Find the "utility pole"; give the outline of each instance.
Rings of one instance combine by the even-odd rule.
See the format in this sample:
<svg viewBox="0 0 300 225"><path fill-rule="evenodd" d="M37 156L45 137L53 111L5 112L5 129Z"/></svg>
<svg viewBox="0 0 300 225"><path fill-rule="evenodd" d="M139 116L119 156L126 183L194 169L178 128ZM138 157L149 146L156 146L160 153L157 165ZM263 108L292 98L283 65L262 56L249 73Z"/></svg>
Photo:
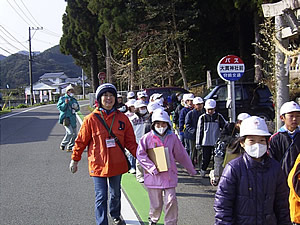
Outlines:
<svg viewBox="0 0 300 225"><path fill-rule="evenodd" d="M111 60L111 51L110 47L109 42L106 36L105 37L106 53L106 80L108 83L112 83L113 81L112 75Z"/></svg>
<svg viewBox="0 0 300 225"><path fill-rule="evenodd" d="M82 68L82 87L83 95L83 99L85 99L85 85L84 76L84 72Z"/></svg>
<svg viewBox="0 0 300 225"><path fill-rule="evenodd" d="M276 91L276 107L276 130L277 130L282 126L282 122L280 118L280 109L283 104L289 100L289 90L288 86L289 82L289 71L286 71L286 69L284 63L285 56L283 52L276 45L275 56L275 65ZM281 15L277 15L279 16L275 16L275 23L276 37L279 42L285 47L286 47L288 43L288 39L282 39L282 35L281 30L283 26L282 17ZM289 70L288 67L287 70Z"/></svg>
<svg viewBox="0 0 300 225"><path fill-rule="evenodd" d="M29 73L30 89L30 103L32 106L34 102L33 91L33 87L32 70L32 61L31 44L31 30L42 30L43 28L44 27L39 27L33 28L35 27L29 27Z"/></svg>

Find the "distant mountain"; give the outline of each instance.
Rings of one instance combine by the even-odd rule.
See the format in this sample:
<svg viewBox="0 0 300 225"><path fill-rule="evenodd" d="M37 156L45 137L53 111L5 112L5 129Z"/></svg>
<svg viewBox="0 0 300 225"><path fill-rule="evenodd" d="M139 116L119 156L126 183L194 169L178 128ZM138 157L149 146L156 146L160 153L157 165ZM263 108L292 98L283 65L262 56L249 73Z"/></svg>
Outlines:
<svg viewBox="0 0 300 225"><path fill-rule="evenodd" d="M6 56L0 54L0 61L6 58Z"/></svg>
<svg viewBox="0 0 300 225"><path fill-rule="evenodd" d="M36 82L44 73L51 72L63 72L69 77L77 77L81 76L81 68L74 64L74 60L72 56L68 56L61 54L59 48L59 44L45 51L40 54L33 57L32 70L33 78L33 82ZM4 58L0 62L0 88L5 88L8 83L10 88L23 87L29 85L29 68L28 55L19 54L15 54Z"/></svg>
<svg viewBox="0 0 300 225"><path fill-rule="evenodd" d="M29 56L29 52L24 50L22 51L20 51L16 54L20 54L24 55ZM39 51L36 51L32 52L32 55L36 56L37 55L41 54L41 52Z"/></svg>

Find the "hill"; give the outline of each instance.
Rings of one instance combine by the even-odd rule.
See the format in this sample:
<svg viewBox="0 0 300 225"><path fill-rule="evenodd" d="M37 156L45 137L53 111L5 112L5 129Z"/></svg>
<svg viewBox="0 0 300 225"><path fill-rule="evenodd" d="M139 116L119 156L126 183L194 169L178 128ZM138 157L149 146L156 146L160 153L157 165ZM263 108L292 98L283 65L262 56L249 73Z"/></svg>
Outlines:
<svg viewBox="0 0 300 225"><path fill-rule="evenodd" d="M6 58L6 56L0 54L0 61Z"/></svg>
<svg viewBox="0 0 300 225"><path fill-rule="evenodd" d="M59 48L59 44L47 50L40 54L33 57L32 70L33 78L33 82L36 82L44 73L51 72L64 72L67 76L72 77L77 77L81 76L81 68L74 64L74 60L72 56L68 56L61 54ZM5 88L7 83L12 88L23 87L29 85L29 67L28 56L20 54L15 54L5 58L0 61L0 88Z"/></svg>

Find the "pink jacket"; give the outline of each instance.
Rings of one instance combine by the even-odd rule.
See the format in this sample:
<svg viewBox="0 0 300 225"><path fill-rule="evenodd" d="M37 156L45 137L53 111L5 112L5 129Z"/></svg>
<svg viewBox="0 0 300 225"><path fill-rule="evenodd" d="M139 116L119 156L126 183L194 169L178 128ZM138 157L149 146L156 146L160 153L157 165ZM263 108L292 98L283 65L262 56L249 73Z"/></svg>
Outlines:
<svg viewBox="0 0 300 225"><path fill-rule="evenodd" d="M187 153L182 144L176 135L169 130L163 144L160 139L153 130L152 130L141 138L136 154L139 161L141 165L144 169L144 183L146 187L151 188L156 188L161 189L172 188L176 187L178 182L176 161L186 168L190 175L195 175L196 172L192 163ZM146 150L151 148L162 146L168 147L170 162L170 167L168 171L164 172L158 172L154 163L149 158Z"/></svg>

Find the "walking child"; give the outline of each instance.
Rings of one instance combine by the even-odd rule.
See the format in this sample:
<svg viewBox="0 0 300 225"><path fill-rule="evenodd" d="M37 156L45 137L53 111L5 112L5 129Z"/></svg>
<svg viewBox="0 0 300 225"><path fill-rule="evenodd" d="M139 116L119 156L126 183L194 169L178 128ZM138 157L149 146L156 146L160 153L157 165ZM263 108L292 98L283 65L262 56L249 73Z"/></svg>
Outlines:
<svg viewBox="0 0 300 225"><path fill-rule="evenodd" d="M150 201L149 224L155 225L160 217L163 207L165 208L165 212L164 225L176 225L178 218L178 206L175 189L178 181L176 161L186 168L190 175L195 175L196 172L190 158L179 139L171 130L171 122L167 112L158 109L153 112L152 119L151 131L143 136L140 141L137 152L137 158L144 169L144 183L148 191ZM167 148L166 154L168 154L169 162L168 171L163 172L159 172L154 163L150 159L147 151L156 147L159 147L163 145L165 149Z"/></svg>
<svg viewBox="0 0 300 225"><path fill-rule="evenodd" d="M300 153L300 131L299 127L300 121L300 107L295 101L291 101L283 104L280 110L280 117L284 124L270 139L270 145L269 152L270 156L276 160L280 163L285 175L286 179L297 158Z"/></svg>
<svg viewBox="0 0 300 225"><path fill-rule="evenodd" d="M150 125L151 127L150 120L150 116L147 110L147 104L142 100L137 100L134 105L135 109L135 113L130 119L130 123L131 121L134 131L137 144L138 143L144 134L150 131ZM144 182L144 178L143 169L140 165L139 161L136 161L136 178L138 182L142 183Z"/></svg>
<svg viewBox="0 0 300 225"><path fill-rule="evenodd" d="M244 225L251 224L278 225L291 224L289 212L288 197L289 192L286 180L278 162L268 156L267 151L268 146L267 143L270 134L264 119L254 116L243 120L240 129L240 144L246 152L237 158L230 161L225 167L221 177L215 197L214 210L215 208L215 225L226 224L235 224Z"/></svg>
<svg viewBox="0 0 300 225"><path fill-rule="evenodd" d="M222 115L215 110L216 106L216 101L213 99L207 99L204 106L206 113L201 115L198 121L196 135L196 149L200 149L202 146L203 155L202 153L203 158L200 172L200 176L205 177L206 171L209 164L214 147L220 135L221 129L223 129L227 122Z"/></svg>

